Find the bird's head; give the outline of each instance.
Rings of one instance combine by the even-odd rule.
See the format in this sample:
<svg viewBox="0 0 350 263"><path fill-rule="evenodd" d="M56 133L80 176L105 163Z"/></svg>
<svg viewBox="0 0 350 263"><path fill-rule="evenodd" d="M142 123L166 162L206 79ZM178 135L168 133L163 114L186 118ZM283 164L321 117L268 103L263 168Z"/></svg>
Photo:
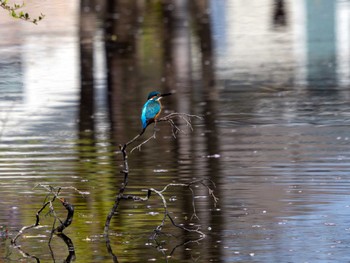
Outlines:
<svg viewBox="0 0 350 263"><path fill-rule="evenodd" d="M171 93L169 93L161 94L161 93L157 91L153 91L149 93L147 100L158 100L165 96L171 95Z"/></svg>

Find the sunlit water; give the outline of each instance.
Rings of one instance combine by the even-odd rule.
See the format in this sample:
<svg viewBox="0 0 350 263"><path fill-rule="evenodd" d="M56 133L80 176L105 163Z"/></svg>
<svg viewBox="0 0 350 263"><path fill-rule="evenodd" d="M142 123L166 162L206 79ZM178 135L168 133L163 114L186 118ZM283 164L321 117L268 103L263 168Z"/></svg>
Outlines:
<svg viewBox="0 0 350 263"><path fill-rule="evenodd" d="M139 132L140 124L138 113L150 89L161 89L172 75L176 83L165 87L177 93L163 100L167 112L177 111L204 116L203 120L193 119L193 132L179 119L178 126L186 132L174 138L167 123L158 124L157 137L129 155L130 172L127 193L144 196L148 187L160 190L169 183L188 183L195 180L209 179L216 183L215 194L219 199L216 207L205 186L197 184L194 189L197 219L190 219L193 213L191 191L184 187L172 187L164 194L170 213L176 222L194 228L199 226L206 238L179 230L167 220L163 235L156 241L148 239L163 218L162 200L154 194L148 202L123 201L111 224L110 235L111 247L119 262L185 262L347 262L350 239L349 153L349 64L338 52L348 52L344 43L334 39L350 40L342 33L349 29L344 21L350 13L346 1L319 2L325 25L320 25L331 31L315 44L314 40L318 17L299 1L284 1L287 14L286 24L273 23L274 6L268 1L252 1L248 4L239 1L211 2L211 29L214 49L211 55L203 53L203 58L194 32L185 30L190 38L179 43L173 54L181 59L173 59L174 75L163 72L161 41L157 39L157 4L145 4L140 20L143 26L138 35L139 46L136 62L118 64L123 70L123 85L117 88L111 109L107 102L106 59L103 40L103 30L97 28L93 38L94 58L94 110L87 127L82 126L79 113L82 109L80 94L79 6L58 1L49 5L39 5L46 17L37 27L5 16L5 26L1 28L0 53L2 57L0 75L0 199L0 257L2 262L19 261L62 262L70 254L65 243L58 237L53 237L50 251L48 244L53 218L43 213L41 227L26 232L18 241L21 249L10 246L10 240L22 226L35 223L35 214L45 200L47 192L40 184L62 187L61 196L76 206L73 224L64 231L74 244L76 262L112 262L112 256L107 250L103 227L122 181L122 162L117 145L126 142ZM63 220L66 212L59 203L55 203L55 210ZM328 26L329 15L338 21L334 27ZM38 4L30 7L36 12Z"/></svg>

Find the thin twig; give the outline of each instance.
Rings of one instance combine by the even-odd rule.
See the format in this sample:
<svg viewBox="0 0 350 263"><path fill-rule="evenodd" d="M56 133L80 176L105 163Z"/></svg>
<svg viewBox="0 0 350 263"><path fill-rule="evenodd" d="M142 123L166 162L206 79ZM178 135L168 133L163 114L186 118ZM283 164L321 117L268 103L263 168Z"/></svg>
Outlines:
<svg viewBox="0 0 350 263"><path fill-rule="evenodd" d="M56 194L57 197L59 193L62 190L72 190L77 193L84 197L87 195L91 194L90 193L85 191L81 191L78 189L72 186L63 187L61 186L57 188L57 190L52 186L51 185L47 185L39 183L32 188L34 189L40 187L44 188L49 192L48 195L49 196L51 194ZM56 193L53 192L56 191Z"/></svg>
<svg viewBox="0 0 350 263"><path fill-rule="evenodd" d="M174 121L175 118L179 118L185 121L187 128L188 126L191 131L193 131L193 126L192 128L191 120L192 118L196 118L201 120L204 118L200 116L183 113L179 113L175 112L176 113L171 113L161 118L155 120L154 123L154 130L152 136L148 138L133 148L130 152L131 154L134 150L139 149L137 150L141 151L141 147L152 139L155 139L157 130L156 129L156 124L159 122L168 122L172 128L172 135L175 139L178 133L186 133L176 125ZM124 145L123 148L125 150L127 146L136 141L145 131L148 126L145 128L137 135L131 140Z"/></svg>
<svg viewBox="0 0 350 263"><path fill-rule="evenodd" d="M194 232L200 235L201 236L205 237L205 235L201 230L200 232L199 227L195 229L190 229L185 227L181 225L176 224L176 223L169 213L166 200L163 194L168 188L173 186L178 187L185 187L189 188L192 194L192 198L193 214L191 217L191 221L194 217L195 218L199 220L199 218L196 213L196 209L194 199L195 199L195 195L193 190L191 186L195 184L199 183L210 189L212 197L213 197L215 204L218 200L213 193L213 191L208 185L204 183L205 179L203 180L198 180L191 182L187 184L181 183L171 183L166 185L163 189L159 191L153 188L150 188L149 191L156 193L161 199L163 203L164 213L162 221L156 228L154 231L154 233L151 237L151 239L155 239L158 236L162 229L165 223L166 218L168 217L174 226L179 228L188 232ZM215 186L213 182L211 180L207 180L210 182Z"/></svg>
<svg viewBox="0 0 350 263"><path fill-rule="evenodd" d="M192 196L192 201L193 213L190 219L191 220L194 218L198 220L199 220L199 217L197 216L195 202L194 192L192 188L190 187L188 188L190 189Z"/></svg>
<svg viewBox="0 0 350 263"><path fill-rule="evenodd" d="M17 234L11 241L12 244L16 244L16 241L20 235L21 236L23 233L23 232L27 230L38 226L40 221L40 213L45 209L47 205L51 204L52 199L51 201L48 201L37 211L36 216L36 220L34 224L27 226L23 226L19 231ZM54 195L53 200L56 198Z"/></svg>
<svg viewBox="0 0 350 263"><path fill-rule="evenodd" d="M156 129L154 129L153 135L138 145L131 150L130 153L132 153L135 149L139 149L137 150L141 151L141 146L145 144L152 139L156 139Z"/></svg>
<svg viewBox="0 0 350 263"><path fill-rule="evenodd" d="M173 219L168 213L167 215L171 222L175 227L179 228L188 232L194 232L199 234L199 236L204 238L205 236L205 234L201 231L200 231L198 226L196 229L190 229L185 227L181 225L176 224L176 223Z"/></svg>

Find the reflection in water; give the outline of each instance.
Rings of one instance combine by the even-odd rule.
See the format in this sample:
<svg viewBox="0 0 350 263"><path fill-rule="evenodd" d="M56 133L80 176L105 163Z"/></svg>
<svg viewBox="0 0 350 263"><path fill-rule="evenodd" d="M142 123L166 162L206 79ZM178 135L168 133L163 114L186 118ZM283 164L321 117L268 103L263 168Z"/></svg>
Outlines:
<svg viewBox="0 0 350 263"><path fill-rule="evenodd" d="M118 142L127 141L130 133L125 127L131 127L129 116L136 116L140 113L134 107L130 107L128 103L131 99L141 101L147 96L142 96L137 90L138 70L136 56L136 38L137 30L136 26L138 14L137 6L135 1L108 1L107 11L105 25L105 37L107 72L107 83L109 107L109 116L111 123L111 132L113 140ZM122 126L125 122L126 126Z"/></svg>
<svg viewBox="0 0 350 263"><path fill-rule="evenodd" d="M74 245L72 241L69 237L62 233L55 235L58 237L67 245L67 254L68 254L64 260L65 263L67 263L74 262L76 258ZM21 246L11 246L12 250L17 251L24 258L28 258L33 259L33 262L41 262L41 260L38 256L32 255L23 250ZM50 251L52 262L56 262L55 251L54 247L52 247L49 243L48 246ZM11 256L7 255L5 258L10 260ZM5 256L5 253L1 254ZM19 259L20 262L23 259Z"/></svg>
<svg viewBox="0 0 350 263"><path fill-rule="evenodd" d="M62 233L56 235L67 245L68 254L64 262L69 263L75 261L76 258L75 253L74 245L72 241L69 237ZM50 246L51 253L52 251L53 258L54 260L54 252L52 248Z"/></svg>
<svg viewBox="0 0 350 263"><path fill-rule="evenodd" d="M285 6L285 1L283 0L274 0L273 23L276 26L286 26L287 22Z"/></svg>
<svg viewBox="0 0 350 263"><path fill-rule="evenodd" d="M336 1L321 0L317 5L314 5L310 2L306 1L306 16L307 22L306 26L307 36L307 60L308 82L319 87L325 86L325 89L336 85L336 38L336 27L335 23L336 7Z"/></svg>
<svg viewBox="0 0 350 263"><path fill-rule="evenodd" d="M194 131L172 138L170 128L165 124L159 125L156 139L149 142L142 150L128 156L131 173L128 190L130 194L143 194L142 189L161 187L171 182L188 182L195 179L213 179L221 203L215 209L203 190L199 189L197 212L201 229L208 236L198 243L187 243L189 236L170 227L163 231L177 237L165 237L158 246L148 241L149 233L161 220L162 208L155 197L147 203L125 203L111 223L110 246L120 262L164 261L165 255L172 255L168 262L240 262L244 261L269 262L341 261L347 258L348 230L347 217L349 206L347 191L349 184L348 88L350 72L349 51L349 4L345 1L261 0L191 1L98 1L64 2L56 0L47 4L33 0L27 7L35 15L38 9L47 17L36 27L4 17L4 25L0 30L1 77L0 84L0 187L1 205L0 226L7 227L10 237L22 226L32 222L32 214L37 208L37 199L42 194L31 188L38 183L74 187L90 193L85 199L75 193L67 196L75 205L77 214L67 233L74 243L77 262L113 261L102 235L105 218L112 205L122 179L120 172L121 156L115 152L118 144L128 141L140 131L140 109L149 91L175 92L166 102L164 112L183 112L205 116L204 121L194 121ZM182 188L166 194L173 217L179 222L189 223L191 215L191 195ZM24 241L22 250L43 260L51 260L50 251L42 246L48 239L38 231ZM0 239L1 261L6 254L11 259L23 258L19 251L11 250L6 239ZM67 248L60 242L54 245L55 258L67 258ZM179 121L178 125L185 130L185 125Z"/></svg>
<svg viewBox="0 0 350 263"><path fill-rule="evenodd" d="M82 1L80 9L80 41L79 39L80 47L80 61L81 59L80 68L81 66L80 75L81 81L79 111L79 131L81 136L87 132L93 136L95 130L94 127L94 110L95 106L94 99L94 88L93 69L94 71L93 62L93 48L95 29L94 25L96 18L93 10L89 5L88 1ZM95 141L93 137L91 138L86 138L91 141Z"/></svg>

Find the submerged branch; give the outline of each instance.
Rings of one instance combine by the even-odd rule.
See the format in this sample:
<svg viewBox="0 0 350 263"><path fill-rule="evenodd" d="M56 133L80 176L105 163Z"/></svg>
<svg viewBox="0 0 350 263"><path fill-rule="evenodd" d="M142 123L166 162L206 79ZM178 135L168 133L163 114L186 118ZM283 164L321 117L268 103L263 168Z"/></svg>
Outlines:
<svg viewBox="0 0 350 263"><path fill-rule="evenodd" d="M36 216L36 220L34 224L27 226L23 226L19 231L17 234L11 241L12 244L16 244L16 239L17 241L18 237L22 235L26 230L31 229L38 226L40 222L40 213L49 205L55 200L56 196L54 196L52 200L48 201L37 211Z"/></svg>
<svg viewBox="0 0 350 263"><path fill-rule="evenodd" d="M62 187L55 188L49 185L39 184L35 187L40 186L46 189L49 193L46 195L45 200L42 206L36 213L36 222L31 225L22 227L17 234L11 241L12 244L16 245L16 241L24 232L28 230L36 227L40 225L40 216L43 211L48 207L49 211L46 213L53 216L54 220L50 237L49 242L50 244L53 234L58 234L62 233L64 229L68 227L72 222L74 215L74 209L73 205L69 203L66 199L59 197L59 194L62 188ZM67 211L67 218L63 221L57 216L53 205L57 198ZM56 227L56 221L60 221L60 225ZM69 188L73 189L82 194L83 193L75 188Z"/></svg>
<svg viewBox="0 0 350 263"><path fill-rule="evenodd" d="M67 211L67 216L65 220L66 221L61 222L61 224L57 227L54 229L53 229L52 233L54 233L58 234L62 233L64 229L68 227L72 223L74 214L74 209L73 205L69 203L66 199L62 198L58 199L60 200L62 204L65 208ZM59 219L58 216L57 218Z"/></svg>

